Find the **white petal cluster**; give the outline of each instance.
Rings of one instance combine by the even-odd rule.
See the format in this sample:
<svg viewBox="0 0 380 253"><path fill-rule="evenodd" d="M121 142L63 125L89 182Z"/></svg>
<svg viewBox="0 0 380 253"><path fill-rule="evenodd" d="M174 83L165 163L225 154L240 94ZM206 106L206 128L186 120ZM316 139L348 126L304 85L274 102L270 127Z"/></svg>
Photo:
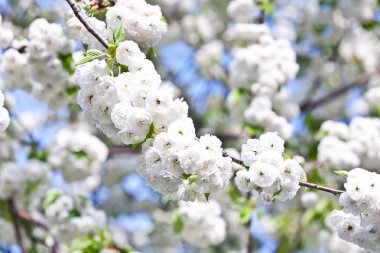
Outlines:
<svg viewBox="0 0 380 253"><path fill-rule="evenodd" d="M327 121L322 124L321 129L322 133L326 135L321 141L318 147L318 160L324 164L334 168L349 169L360 166L370 169L377 169L380 161L380 120L376 118L355 117L348 126L343 123L331 121Z"/></svg>
<svg viewBox="0 0 380 253"><path fill-rule="evenodd" d="M199 70L201 74L208 78L223 79L225 75L224 71L221 66L221 64L224 54L224 47L222 42L218 40L214 40L203 45L195 54L195 61L198 66Z"/></svg>
<svg viewBox="0 0 380 253"><path fill-rule="evenodd" d="M5 100L4 95L0 89L0 134L4 132L8 127L10 122L10 118L8 110L4 107L4 102Z"/></svg>
<svg viewBox="0 0 380 253"><path fill-rule="evenodd" d="M67 103L66 89L70 86L69 77L69 73L65 70L59 57L71 54L73 50L74 43L65 36L60 24L50 23L45 19L36 19L29 25L28 37L21 42L14 40L13 44L20 44L5 51L1 58L0 71L4 80L5 86L9 89L23 88L32 93L37 98L43 102L47 103L51 108L59 108L65 106Z"/></svg>
<svg viewBox="0 0 380 253"><path fill-rule="evenodd" d="M259 195L259 200L265 203L271 203L274 198L283 201L291 199L295 196L299 188L299 182L301 178L302 168L297 160L293 159L288 159L284 160L283 156L284 148L284 140L274 133L269 132L260 136L260 139L249 139L247 143L242 145L241 158L250 169L246 170L243 169L237 172L235 183L239 190L246 192L253 191L257 197Z"/></svg>
<svg viewBox="0 0 380 253"><path fill-rule="evenodd" d="M260 91L261 93L265 92L271 94L276 91L279 87L287 81L294 79L298 71L299 67L296 61L296 55L291 46L289 41L282 39L276 39L271 36L269 30L265 25L249 24L241 24L233 27L226 33L232 33L236 36L238 32L249 33L243 36L248 36L250 31L252 36L250 39L251 44L244 48L234 48L233 53L233 59L229 68L230 74L229 83L231 87L244 87L248 89L253 89L254 84L259 84L267 89ZM241 27L247 28L241 31ZM248 38L240 38L246 40ZM240 39L235 37L233 39Z"/></svg>
<svg viewBox="0 0 380 253"><path fill-rule="evenodd" d="M67 33L71 38L82 41L85 44L90 44L94 45L99 48L102 48L102 46L98 40L88 31L71 10L66 16L66 22L65 29ZM112 31L111 33L107 30L105 22L98 19L94 17L88 17L87 20L90 25L103 37L112 40Z"/></svg>
<svg viewBox="0 0 380 253"><path fill-rule="evenodd" d="M68 244L76 238L83 236L89 235L106 226L106 215L103 211L95 209L89 200L83 196L74 196L74 197L67 195L56 189L51 189L45 194L48 196L53 193L59 196L43 210L46 217L47 223L53 236L62 243Z"/></svg>
<svg viewBox="0 0 380 253"><path fill-rule="evenodd" d="M273 105L270 97L264 96L260 96L254 98L251 102L248 108L244 111L244 117L246 121L254 125L258 125L265 126L265 131L274 131L278 133L281 138L288 139L290 138L293 132L293 126L288 122L286 118L277 114L273 110ZM231 111L233 108L233 104L230 104Z"/></svg>
<svg viewBox="0 0 380 253"><path fill-rule="evenodd" d="M380 252L380 223L378 218L380 214L380 175L376 173L367 171L359 168L351 170L348 174L347 183L345 183L346 192L341 195L339 200L341 205L344 207L343 211L333 211L331 215L330 220L334 227L335 227L340 238L353 243L367 250L374 252Z"/></svg>
<svg viewBox="0 0 380 253"><path fill-rule="evenodd" d="M10 46L11 46L12 43L14 38L14 34L12 30L11 29L7 27L2 24L2 17L0 14L0 48L6 48Z"/></svg>
<svg viewBox="0 0 380 253"><path fill-rule="evenodd" d="M196 199L205 199L205 194L213 193L222 189L227 185L232 174L231 158L227 157L223 157L220 140L214 136L206 135L202 136L199 141L195 140L195 132L192 120L189 118L184 118L171 123L168 128L168 132L158 134L146 150L139 172L144 178L147 184L157 191L168 196L173 199L192 201Z"/></svg>
<svg viewBox="0 0 380 253"><path fill-rule="evenodd" d="M207 13L202 13L195 15L188 15L183 18L181 22L182 31L182 35L186 41L192 45L195 45L201 43L209 42L215 39L220 32L223 28L223 24L214 12L209 12Z"/></svg>
<svg viewBox="0 0 380 253"><path fill-rule="evenodd" d="M82 180L100 171L101 163L105 161L108 155L108 149L105 144L96 137L83 130L75 130L68 128L62 128L56 135L49 149L49 162L54 169L59 169L66 181L75 181Z"/></svg>
<svg viewBox="0 0 380 253"><path fill-rule="evenodd" d="M240 23L248 22L248 23L252 21L252 15L254 11L254 10L258 8L256 5L254 0L232 0L234 1L230 1L227 7L227 13L230 18Z"/></svg>
<svg viewBox="0 0 380 253"><path fill-rule="evenodd" d="M25 196L32 193L32 191L37 189L37 187L43 184L46 184L50 174L50 170L51 170L49 165L36 160L31 160L27 162L19 164L14 162L8 162L2 163L0 170L0 199L7 199L16 195L20 198L27 197L25 198L29 198L32 196ZM32 184L36 186L36 188L31 188Z"/></svg>
<svg viewBox="0 0 380 253"><path fill-rule="evenodd" d="M108 10L106 16L107 28L113 31L120 26L124 28L127 39L135 41L144 48L148 48L157 45L162 36L167 30L167 24L164 22L160 7L156 5L154 6L146 3L145 0L119 0L115 5Z"/></svg>
<svg viewBox="0 0 380 253"><path fill-rule="evenodd" d="M295 102L290 100L286 91L280 88L288 81L294 79L298 71L299 67L296 61L296 54L292 48L289 41L284 39L275 39L271 34L269 27L263 24L241 23L237 23L228 28L225 35L227 40L233 41L238 41L239 45L232 47L232 60L229 66L229 72L228 83L231 88L235 88L244 89L251 99L250 103L245 105L240 113L246 122L264 127L266 131L276 131L282 138L287 139L291 137L293 130L292 125L286 120L297 115L299 111L298 106ZM233 100L234 94L231 92L227 101L231 112L244 102ZM242 42L248 46L240 46Z"/></svg>
<svg viewBox="0 0 380 253"><path fill-rule="evenodd" d="M182 239L189 243L198 247L204 248L208 246L215 245L219 244L223 242L226 236L226 222L222 219L221 214L221 208L218 202L212 200L208 202L179 202L179 212L181 219L184 224L184 228L181 234Z"/></svg>
<svg viewBox="0 0 380 253"><path fill-rule="evenodd" d="M108 75L108 69L105 61L96 60L82 65L76 69L75 78L81 88L78 94L78 102L89 119L93 121L100 130L110 137L117 137L126 145L141 143L148 137L156 137L145 142L144 149L144 157L139 172L153 189L172 198L187 200L193 200L197 198L204 198L204 194L213 192L222 188L226 185L231 174L231 160L222 156L221 142L215 136L202 136L200 142L196 140L194 125L191 119L187 117L188 113L188 105L181 99L174 99L173 89L169 86L163 84L153 65L140 50L137 44L131 41L125 41L120 43L116 51L116 61L128 67L128 72L113 77Z"/></svg>

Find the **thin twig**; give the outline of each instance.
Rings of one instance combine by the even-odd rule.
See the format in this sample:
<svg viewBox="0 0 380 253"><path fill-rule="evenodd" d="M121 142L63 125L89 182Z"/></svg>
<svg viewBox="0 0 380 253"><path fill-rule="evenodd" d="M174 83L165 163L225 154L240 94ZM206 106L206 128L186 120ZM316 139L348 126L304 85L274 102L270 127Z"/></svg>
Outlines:
<svg viewBox="0 0 380 253"><path fill-rule="evenodd" d="M17 216L17 212L13 198L12 198L8 200L8 208L12 218L12 223L15 231L16 241L20 248L22 253L26 253L26 251L24 247L22 237L20 228L19 217Z"/></svg>
<svg viewBox="0 0 380 253"><path fill-rule="evenodd" d="M80 7L72 0L66 0L66 1L69 5L73 11L75 15L84 26L107 50L109 47L107 40L97 31L90 25L86 18L81 11Z"/></svg>
<svg viewBox="0 0 380 253"><path fill-rule="evenodd" d="M338 195L344 193L345 191L340 190L323 186L318 185L313 183L301 182L299 182L299 185L304 187L311 188L326 192L336 195ZM244 162L242 160L231 155L228 152L224 151L223 152L223 156L228 157L229 157L233 160L232 161L240 165L244 166Z"/></svg>
<svg viewBox="0 0 380 253"><path fill-rule="evenodd" d="M334 195L339 195L345 192L345 191L340 190L323 186L318 185L313 183L301 182L299 182L299 185L302 186L309 188L315 189L326 192L330 193Z"/></svg>
<svg viewBox="0 0 380 253"><path fill-rule="evenodd" d="M363 87L367 85L367 84L373 76L374 75L379 72L379 68L375 73L364 74L352 83L341 86L335 90L334 90L330 93L329 93L322 97L313 101L313 100L308 99L301 103L300 108L301 112L306 112L311 111L324 104L331 102L338 97L344 94L353 88L358 87Z"/></svg>

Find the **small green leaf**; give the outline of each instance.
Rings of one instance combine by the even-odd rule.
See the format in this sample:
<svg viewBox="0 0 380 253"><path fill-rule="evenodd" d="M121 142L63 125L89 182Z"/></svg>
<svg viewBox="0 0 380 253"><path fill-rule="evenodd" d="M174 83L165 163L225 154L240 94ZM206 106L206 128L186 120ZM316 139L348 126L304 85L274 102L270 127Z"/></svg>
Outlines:
<svg viewBox="0 0 380 253"><path fill-rule="evenodd" d="M86 249L91 248L94 242L91 237L80 237L73 240L69 247L69 252L75 252L73 251L84 252L85 250Z"/></svg>
<svg viewBox="0 0 380 253"><path fill-rule="evenodd" d="M301 170L301 174L300 181L303 182L307 182L307 176L304 170L303 169Z"/></svg>
<svg viewBox="0 0 380 253"><path fill-rule="evenodd" d="M70 86L66 88L66 94L69 95L67 96L71 98L75 97L75 96L80 89L80 87L78 86Z"/></svg>
<svg viewBox="0 0 380 253"><path fill-rule="evenodd" d="M209 200L210 193L206 193L204 194L207 201Z"/></svg>
<svg viewBox="0 0 380 253"><path fill-rule="evenodd" d="M113 35L113 39L115 44L117 45L121 42L125 40L125 33L124 29L121 25L119 26L114 30Z"/></svg>
<svg viewBox="0 0 380 253"><path fill-rule="evenodd" d="M335 171L333 172L339 175L347 178L348 176L348 172L343 170L339 170L341 171Z"/></svg>
<svg viewBox="0 0 380 253"><path fill-rule="evenodd" d="M70 220L71 218L80 217L81 215L80 211L77 209L73 209L69 211L69 216Z"/></svg>
<svg viewBox="0 0 380 253"><path fill-rule="evenodd" d="M132 148L136 148L141 146L147 139L151 138L156 134L158 133L156 131L153 123L151 123L150 129L146 136L146 138L142 141L141 142L132 144Z"/></svg>
<svg viewBox="0 0 380 253"><path fill-rule="evenodd" d="M281 194L282 190L282 188L280 189L273 194L272 198L272 202L275 201L276 198Z"/></svg>
<svg viewBox="0 0 380 253"><path fill-rule="evenodd" d="M89 47L89 45L84 43L82 43L82 48L83 46L84 51L87 51Z"/></svg>
<svg viewBox="0 0 380 253"><path fill-rule="evenodd" d="M45 197L42 203L42 208L45 209L55 202L59 197L63 195L63 194L60 190L56 189L49 189L47 192Z"/></svg>
<svg viewBox="0 0 380 253"><path fill-rule="evenodd" d="M249 223L251 219L252 211L251 207L248 206L244 206L246 207L241 208L239 212L239 223L243 225L244 224L245 224Z"/></svg>
<svg viewBox="0 0 380 253"><path fill-rule="evenodd" d="M73 58L72 54L62 55L64 54L58 54L58 58L61 62L63 69L67 71L69 74L73 74L75 70L72 63L73 63Z"/></svg>
<svg viewBox="0 0 380 253"><path fill-rule="evenodd" d="M285 160L291 159L291 156L288 154L284 152L283 155L282 155Z"/></svg>
<svg viewBox="0 0 380 253"><path fill-rule="evenodd" d="M179 209L177 209L173 211L172 221L173 227L174 232L176 233L180 233L182 232L184 228L184 224L180 215Z"/></svg>
<svg viewBox="0 0 380 253"><path fill-rule="evenodd" d="M154 48L152 47L150 47L146 55L146 58L152 61L156 58L157 58L157 54Z"/></svg>
<svg viewBox="0 0 380 253"><path fill-rule="evenodd" d="M92 49L90 50L88 50L85 54L84 52L83 58L79 60L76 64L76 66L81 65L85 63L90 62L105 55L105 53L101 51Z"/></svg>
<svg viewBox="0 0 380 253"><path fill-rule="evenodd" d="M168 24L167 18L164 16L162 16L161 21L167 24Z"/></svg>
<svg viewBox="0 0 380 253"><path fill-rule="evenodd" d="M112 57L110 58L114 58L116 53L117 45L113 43L109 43L109 47L107 51L110 56Z"/></svg>

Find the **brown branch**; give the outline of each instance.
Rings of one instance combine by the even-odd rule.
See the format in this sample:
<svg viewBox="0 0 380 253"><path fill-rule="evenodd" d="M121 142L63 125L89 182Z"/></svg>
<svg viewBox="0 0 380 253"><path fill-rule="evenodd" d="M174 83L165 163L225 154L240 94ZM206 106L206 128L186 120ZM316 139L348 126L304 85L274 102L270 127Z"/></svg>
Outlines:
<svg viewBox="0 0 380 253"><path fill-rule="evenodd" d="M12 222L15 232L16 241L20 248L22 253L26 253L26 251L24 247L21 232L20 227L19 218L17 215L17 211L13 198L12 198L8 200L8 208L12 218Z"/></svg>
<svg viewBox="0 0 380 253"><path fill-rule="evenodd" d="M301 182L299 182L299 185L302 186L309 188L315 189L326 192L330 193L334 195L339 195L345 192L345 191L340 190L323 186L318 185L313 183Z"/></svg>
<svg viewBox="0 0 380 253"><path fill-rule="evenodd" d="M95 30L87 20L87 18L83 14L81 11L80 7L72 0L66 0L66 1L69 5L73 11L75 15L84 26L107 50L109 47L107 40L99 33L99 32Z"/></svg>
<svg viewBox="0 0 380 253"><path fill-rule="evenodd" d="M318 185L313 183L303 182L299 182L299 185L304 187L311 188L326 192L336 195L338 195L344 193L345 191L340 190L323 186ZM228 157L229 157L233 160L232 161L240 165L245 166L243 161L242 160L231 155L228 152L224 151L223 152L223 156Z"/></svg>
<svg viewBox="0 0 380 253"><path fill-rule="evenodd" d="M314 100L308 99L301 103L300 108L301 112L306 112L311 111L324 104L331 102L338 97L344 94L353 88L358 87L363 87L367 85L367 84L373 76L374 75L379 72L379 68L375 73L371 73L362 75L356 80L352 83L341 86L335 90L318 99Z"/></svg>

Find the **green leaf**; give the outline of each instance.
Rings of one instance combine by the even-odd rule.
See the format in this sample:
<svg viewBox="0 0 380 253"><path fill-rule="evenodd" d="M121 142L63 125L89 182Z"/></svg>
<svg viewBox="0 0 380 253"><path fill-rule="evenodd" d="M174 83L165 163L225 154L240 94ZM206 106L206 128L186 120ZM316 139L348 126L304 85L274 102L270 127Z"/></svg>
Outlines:
<svg viewBox="0 0 380 253"><path fill-rule="evenodd" d="M314 136L314 138L316 141L320 141L325 137L329 135L327 131L321 131L321 130L317 132Z"/></svg>
<svg viewBox="0 0 380 253"><path fill-rule="evenodd" d="M167 18L164 16L162 16L161 21L167 24L168 24Z"/></svg>
<svg viewBox="0 0 380 253"><path fill-rule="evenodd" d="M339 170L341 171L335 171L333 172L339 175L347 178L348 176L348 172L343 170Z"/></svg>
<svg viewBox="0 0 380 253"><path fill-rule="evenodd" d="M244 224L246 224L250 222L252 213L252 210L250 206L244 206L244 207L240 209L239 214L239 223L243 225Z"/></svg>
<svg viewBox="0 0 380 253"><path fill-rule="evenodd" d="M25 196L30 196L31 193L40 185L40 181L30 180L29 179L26 183L26 185L24 191Z"/></svg>
<svg viewBox="0 0 380 253"><path fill-rule="evenodd" d="M154 48L152 47L150 47L146 55L146 58L152 61L156 58L157 58L157 54Z"/></svg>
<svg viewBox="0 0 380 253"><path fill-rule="evenodd" d="M173 230L176 233L180 233L182 232L184 228L184 224L180 215L179 209L175 209L173 212L172 220Z"/></svg>
<svg viewBox="0 0 380 253"><path fill-rule="evenodd" d="M80 237L73 240L69 247L69 252L79 251L80 252L84 252L86 249L91 248L92 248L94 244L94 240L90 237Z"/></svg>
<svg viewBox="0 0 380 253"><path fill-rule="evenodd" d="M48 150L45 148L43 149L39 152L34 149L31 150L28 156L29 159L33 159L38 160L42 162L47 162L48 156Z"/></svg>
<svg viewBox="0 0 380 253"><path fill-rule="evenodd" d="M117 45L121 42L125 40L125 33L124 29L121 25L119 26L114 30L113 35L113 39L115 44Z"/></svg>
<svg viewBox="0 0 380 253"><path fill-rule="evenodd" d="M129 71L128 66L120 64L119 65L119 73L127 73Z"/></svg>
<svg viewBox="0 0 380 253"><path fill-rule="evenodd" d="M69 211L69 216L70 220L71 218L80 217L81 215L80 211L77 209L73 209Z"/></svg>
<svg viewBox="0 0 380 253"><path fill-rule="evenodd" d="M80 89L80 87L78 86L70 86L66 88L66 94L69 95L67 96L71 98L75 97L75 96Z"/></svg>
<svg viewBox="0 0 380 253"><path fill-rule="evenodd" d="M304 170L303 169L301 170L301 174L300 181L303 182L307 182L307 176Z"/></svg>
<svg viewBox="0 0 380 253"><path fill-rule="evenodd" d="M284 152L282 155L285 160L291 159L291 156L288 154Z"/></svg>
<svg viewBox="0 0 380 253"><path fill-rule="evenodd" d="M84 43L82 43L82 48L83 46L84 51L87 51L89 47L89 45Z"/></svg>
<svg viewBox="0 0 380 253"><path fill-rule="evenodd" d="M234 88L231 92L230 96L231 96L233 104L234 103L239 103L242 99L248 92L248 91L243 88Z"/></svg>
<svg viewBox="0 0 380 253"><path fill-rule="evenodd" d="M241 206L245 204L246 201L245 198L240 196L233 185L230 185L228 190L228 194L233 204L237 206Z"/></svg>
<svg viewBox="0 0 380 253"><path fill-rule="evenodd" d="M156 134L158 133L156 131L153 123L151 123L150 129L146 136L146 138L142 141L141 142L132 144L132 147L135 148L140 147L147 139L151 138Z"/></svg>
<svg viewBox="0 0 380 253"><path fill-rule="evenodd" d="M105 53L101 51L93 49L90 50L89 50L83 55L82 59L79 60L76 64L76 66L78 66L88 62L90 62L105 55Z"/></svg>
<svg viewBox="0 0 380 253"><path fill-rule="evenodd" d="M273 201L271 202L275 201L276 198L281 194L282 190L282 188L280 189L274 193L271 200Z"/></svg>
<svg viewBox="0 0 380 253"><path fill-rule="evenodd" d="M275 5L273 4L275 3L270 0L264 0L263 2L262 0L261 6L264 11L265 15L269 15L273 13Z"/></svg>
<svg viewBox="0 0 380 253"><path fill-rule="evenodd" d="M210 193L206 193L204 194L207 201L209 200Z"/></svg>
<svg viewBox="0 0 380 253"><path fill-rule="evenodd" d="M107 50L108 54L113 58L115 57L117 46L116 44L111 43L110 42L109 47Z"/></svg>
<svg viewBox="0 0 380 253"><path fill-rule="evenodd" d="M69 74L73 74L75 70L72 63L73 63L73 58L72 54L62 55L64 54L58 54L58 58L61 62L63 69L67 71Z"/></svg>
<svg viewBox="0 0 380 253"><path fill-rule="evenodd" d="M310 132L314 133L318 131L319 130L321 125L324 121L325 120L312 116L311 114L307 114L304 120L305 125L307 126L310 131Z"/></svg>
<svg viewBox="0 0 380 253"><path fill-rule="evenodd" d="M59 197L63 195L63 194L60 190L56 189L49 189L46 194L41 206L42 206L43 209L45 209L55 202Z"/></svg>

